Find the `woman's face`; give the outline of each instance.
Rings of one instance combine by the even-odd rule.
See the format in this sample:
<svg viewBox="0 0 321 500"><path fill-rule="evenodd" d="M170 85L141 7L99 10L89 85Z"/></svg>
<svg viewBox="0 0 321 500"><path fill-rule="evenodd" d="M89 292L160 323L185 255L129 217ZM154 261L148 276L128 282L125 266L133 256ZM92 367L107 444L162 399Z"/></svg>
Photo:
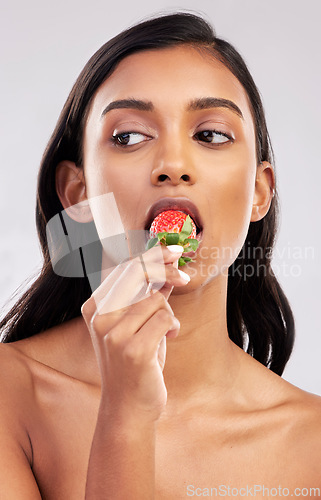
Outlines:
<svg viewBox="0 0 321 500"><path fill-rule="evenodd" d="M111 76L98 89L89 113L84 134L84 172L86 183L86 195L90 199L102 194L113 193L125 229L144 230L153 211L153 206L158 201L157 208L176 202L183 209L187 199L197 207L202 234L202 241L197 253L196 262L184 267L185 271L202 283L213 278L222 267L230 265L235 259L244 242L250 222L255 188L256 168L255 132L248 98L242 86L234 76L222 63L192 47L180 46L174 48L146 51L129 56L122 61ZM107 213L96 210L93 203L92 210L99 235L104 233L104 227L110 223Z"/></svg>

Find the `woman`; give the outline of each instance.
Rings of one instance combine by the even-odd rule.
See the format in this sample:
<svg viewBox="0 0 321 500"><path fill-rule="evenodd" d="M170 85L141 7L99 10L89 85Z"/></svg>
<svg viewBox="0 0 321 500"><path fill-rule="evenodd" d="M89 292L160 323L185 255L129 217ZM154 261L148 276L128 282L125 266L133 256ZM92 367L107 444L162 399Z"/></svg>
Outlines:
<svg viewBox="0 0 321 500"><path fill-rule="evenodd" d="M260 97L243 60L230 44L215 37L211 27L201 18L185 13L149 20L125 31L102 47L88 62L70 94L45 153L39 175L36 221L45 261L41 276L2 322L5 343L1 347L1 493L5 498L88 499L176 499L188 496L215 496L215 487L234 488L232 496L267 496L280 486L299 497L304 488L320 488L321 439L320 398L296 388L280 377L292 350L294 331L292 311L271 269L270 260L276 227L277 201L271 149ZM139 251L117 263L109 239L120 232L108 233L117 216L132 250L131 234L145 234L158 212L171 208L191 214L198 227L200 246L182 273L177 264L183 248L159 246ZM101 241L99 258L92 263L78 245L62 248L72 220L79 231L93 223ZM89 278L65 277L80 274L76 258ZM49 224L58 217L61 222L60 232ZM97 261L102 273L97 286ZM85 243L95 243L91 235Z"/></svg>

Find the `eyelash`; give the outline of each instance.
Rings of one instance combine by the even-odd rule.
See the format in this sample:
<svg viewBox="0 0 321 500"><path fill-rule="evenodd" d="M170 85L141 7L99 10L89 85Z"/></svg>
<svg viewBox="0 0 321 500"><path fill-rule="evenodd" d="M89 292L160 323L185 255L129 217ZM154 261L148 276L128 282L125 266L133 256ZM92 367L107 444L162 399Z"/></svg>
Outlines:
<svg viewBox="0 0 321 500"><path fill-rule="evenodd" d="M223 146L223 145L228 143L229 142L233 143L234 141L234 140L231 136L224 132L218 130L212 129L206 129L196 133L194 136L195 137L201 134L208 132L222 136L228 139L227 141L220 143L212 143L205 141L201 141L213 146Z"/></svg>
<svg viewBox="0 0 321 500"><path fill-rule="evenodd" d="M147 135L142 133L131 131L126 131L128 132L124 132L116 134L111 137L111 141L115 146L123 148L128 147L126 148L133 146L133 145L122 144L118 142L118 139L123 136L130 135L140 135L148 137ZM142 142L146 142L144 141L139 141Z"/></svg>
<svg viewBox="0 0 321 500"><path fill-rule="evenodd" d="M144 134L137 132L130 131L126 131L126 132L119 133L114 135L110 139L113 145L122 148L129 148L136 145L146 141L141 141L135 144L130 145L124 144L119 143L118 141L122 136L135 135L140 135L151 138L150 137ZM212 129L206 129L196 133L193 137L196 137L206 132L210 132L210 133L219 135L227 138L228 140L224 142L220 143L213 143L205 141L200 141L206 143L212 146L220 147L229 142L233 143L234 139L229 135L224 132L218 130Z"/></svg>

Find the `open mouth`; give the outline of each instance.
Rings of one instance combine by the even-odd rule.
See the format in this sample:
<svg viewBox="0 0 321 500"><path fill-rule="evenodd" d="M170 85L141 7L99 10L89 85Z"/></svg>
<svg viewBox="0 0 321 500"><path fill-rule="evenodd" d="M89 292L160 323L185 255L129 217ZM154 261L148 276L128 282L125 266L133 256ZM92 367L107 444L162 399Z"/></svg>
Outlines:
<svg viewBox="0 0 321 500"><path fill-rule="evenodd" d="M146 219L145 230L149 231L152 223L157 216L161 213L168 210L173 210L180 211L190 216L193 220L195 224L196 228L196 239L200 242L203 229L202 221L198 210L196 206L192 201L187 198L163 198L154 203L148 211Z"/></svg>

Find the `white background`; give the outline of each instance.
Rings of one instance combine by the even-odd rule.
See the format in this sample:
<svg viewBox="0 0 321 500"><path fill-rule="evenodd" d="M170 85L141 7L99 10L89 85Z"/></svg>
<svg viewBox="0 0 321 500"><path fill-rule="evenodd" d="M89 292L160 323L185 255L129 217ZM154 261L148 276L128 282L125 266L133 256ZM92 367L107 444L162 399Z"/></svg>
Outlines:
<svg viewBox="0 0 321 500"><path fill-rule="evenodd" d="M0 76L0 139L1 143L0 192L0 300L1 306L21 283L40 268L41 258L35 229L34 214L37 171L43 151L52 132L61 109L74 81L87 60L103 43L123 29L149 15L157 12L184 9L201 12L214 24L217 34L234 44L244 57L262 94L275 153L278 185L281 201L282 217L275 261L276 271L293 308L296 320L297 334L295 349L284 375L287 380L310 392L321 394L321 372L319 360L321 354L320 301L320 193L321 189L320 158L321 130L320 122L321 60L321 32L320 28L321 4L318 0L305 0L304 4L294 0L207 0L172 2L143 0L112 2L97 0L86 2L62 0L49 1L39 0L2 0L0 7Z"/></svg>

